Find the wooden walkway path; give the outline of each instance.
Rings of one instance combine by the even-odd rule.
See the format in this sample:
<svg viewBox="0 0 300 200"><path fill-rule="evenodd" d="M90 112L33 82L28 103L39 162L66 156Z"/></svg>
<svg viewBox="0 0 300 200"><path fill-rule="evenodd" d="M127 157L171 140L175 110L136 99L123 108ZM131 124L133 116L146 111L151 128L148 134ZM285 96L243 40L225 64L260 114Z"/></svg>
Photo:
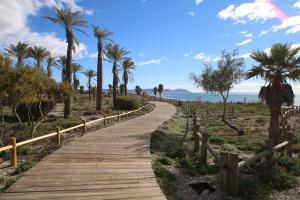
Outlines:
<svg viewBox="0 0 300 200"><path fill-rule="evenodd" d="M160 102L154 102L156 106L155 110L145 115L116 125L91 132L84 136L63 146L58 150L45 158L34 167L28 171L13 185L4 193L0 197L1 200L6 200L61 199L83 200L100 199L165 199L165 198L158 185L151 165L150 150L149 151L151 133L157 129L162 123L170 118L176 111L175 107L169 104Z"/></svg>

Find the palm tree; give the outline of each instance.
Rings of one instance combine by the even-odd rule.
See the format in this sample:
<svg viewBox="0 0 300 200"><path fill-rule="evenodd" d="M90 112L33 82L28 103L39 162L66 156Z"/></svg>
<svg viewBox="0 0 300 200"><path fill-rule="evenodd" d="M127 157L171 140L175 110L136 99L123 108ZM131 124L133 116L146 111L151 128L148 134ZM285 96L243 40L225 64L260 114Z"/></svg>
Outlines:
<svg viewBox="0 0 300 200"><path fill-rule="evenodd" d="M159 88L155 87L153 88L153 92L155 96L156 97L158 89Z"/></svg>
<svg viewBox="0 0 300 200"><path fill-rule="evenodd" d="M103 81L103 45L109 38L112 34L112 33L106 30L103 30L98 27L94 26L92 26L95 38L96 37L98 41L97 47L98 45L98 52L97 71L97 89L96 106L96 110L101 110L102 108L102 99Z"/></svg>
<svg viewBox="0 0 300 200"><path fill-rule="evenodd" d="M124 96L125 94L125 86L126 85L122 84L119 86L120 96Z"/></svg>
<svg viewBox="0 0 300 200"><path fill-rule="evenodd" d="M28 52L29 48L28 44L19 42L18 43L17 45L10 44L7 48L6 46L5 50L7 55L12 57L17 58L17 65L15 66L19 66L23 65L23 59L27 58L29 57Z"/></svg>
<svg viewBox="0 0 300 200"><path fill-rule="evenodd" d="M125 96L127 96L127 87L128 81L133 81L133 75L131 71L135 69L135 63L130 59L125 59L122 63L123 74L122 77L124 83L125 89L124 87L125 91Z"/></svg>
<svg viewBox="0 0 300 200"><path fill-rule="evenodd" d="M109 84L108 87L108 92L110 98L111 96L113 88L112 90L113 87L112 84Z"/></svg>
<svg viewBox="0 0 300 200"><path fill-rule="evenodd" d="M258 51L254 52L250 55L254 60L258 62L258 65L254 65L252 69L247 73L247 78L249 79L253 77L260 77L266 81L265 85L260 90L259 96L262 101L266 102L271 112L270 121L269 134L269 138L272 139L275 145L279 143L280 137L280 124L279 119L282 105L291 106L294 102L294 94L291 86L288 81L300 81L300 56L296 55L300 52L300 48L294 48L289 44L276 44L271 47L270 54L268 54L262 51Z"/></svg>
<svg viewBox="0 0 300 200"><path fill-rule="evenodd" d="M93 70L87 70L84 72L83 73L88 79L88 86L89 96L89 100L91 100L91 91L92 87L91 82L92 78L96 76L97 75L95 71Z"/></svg>
<svg viewBox="0 0 300 200"><path fill-rule="evenodd" d="M41 69L41 63L49 54L49 53L45 48L37 46L32 47L34 48L29 48L28 52L29 56L30 57L34 59L35 59L36 63L36 65L37 69Z"/></svg>
<svg viewBox="0 0 300 200"><path fill-rule="evenodd" d="M160 97L160 102L161 100L161 95L164 89L164 88L163 84L159 84L158 89L158 90Z"/></svg>
<svg viewBox="0 0 300 200"><path fill-rule="evenodd" d="M130 53L123 48L119 48L121 47L117 44L111 45L113 44L107 44L106 47L106 51L105 53L108 60L113 63L113 70L112 68L113 76L113 106L115 107L116 105L117 89L119 81L118 72L118 63L123 61L124 60L126 55Z"/></svg>
<svg viewBox="0 0 300 200"><path fill-rule="evenodd" d="M49 54L46 58L47 66L47 76L50 78L52 75L52 68L53 66L57 66L58 63L57 62L56 57L51 56L50 52Z"/></svg>
<svg viewBox="0 0 300 200"><path fill-rule="evenodd" d="M61 70L61 76L62 82L66 81L66 59L67 61L66 56L60 56L58 60L57 59L57 64L58 66Z"/></svg>
<svg viewBox="0 0 300 200"><path fill-rule="evenodd" d="M87 22L83 20L83 17L82 12L78 11L73 11L70 9L55 9L55 17L46 16L45 18L48 19L54 23L59 25L63 27L65 29L67 44L68 42L67 48L66 69L66 74L65 81L70 85L71 85L72 63L72 51L75 52L75 43L78 47L79 43L78 39L75 36L74 31L78 31L87 35L81 28L83 27L87 27ZM71 109L71 104L70 97L69 95L65 98L64 105L64 116L65 118L69 117Z"/></svg>
<svg viewBox="0 0 300 200"><path fill-rule="evenodd" d="M139 96L141 95L142 91L141 87L137 85L135 88L136 95Z"/></svg>
<svg viewBox="0 0 300 200"><path fill-rule="evenodd" d="M73 63L72 65L73 77L73 86L75 91L77 91L80 84L79 79L77 79L77 73L82 72L84 68L83 66L77 63Z"/></svg>

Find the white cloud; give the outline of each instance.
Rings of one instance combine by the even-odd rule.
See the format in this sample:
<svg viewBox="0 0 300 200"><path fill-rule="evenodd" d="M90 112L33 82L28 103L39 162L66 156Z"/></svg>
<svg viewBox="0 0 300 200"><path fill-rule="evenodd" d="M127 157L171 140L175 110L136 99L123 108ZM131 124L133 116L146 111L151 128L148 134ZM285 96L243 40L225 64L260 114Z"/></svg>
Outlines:
<svg viewBox="0 0 300 200"><path fill-rule="evenodd" d="M199 5L204 1L202 0L195 0L195 4L198 5Z"/></svg>
<svg viewBox="0 0 300 200"><path fill-rule="evenodd" d="M139 56L142 57L147 53L141 52L143 53L139 53Z"/></svg>
<svg viewBox="0 0 300 200"><path fill-rule="evenodd" d="M276 15L273 9L273 8L267 1L255 0L254 2L250 3L245 3L238 6L233 5L229 5L226 9L220 11L217 16L222 19L224 20L231 19L235 24L240 23L246 23L249 21L265 22L265 21L276 17Z"/></svg>
<svg viewBox="0 0 300 200"><path fill-rule="evenodd" d="M162 64L163 61L166 60L165 57L163 57L159 59L153 59L145 61L144 61L137 63L138 66L153 65L158 65Z"/></svg>
<svg viewBox="0 0 300 200"><path fill-rule="evenodd" d="M240 57L245 59L250 58L250 53L247 53L240 55Z"/></svg>
<svg viewBox="0 0 300 200"><path fill-rule="evenodd" d="M66 54L66 44L65 39L61 39L54 33L42 32L44 33L37 32L32 30L28 25L29 17L36 16L39 10L43 7L52 7L56 6L60 7L65 6L69 6L71 9L84 11L82 10L84 9L77 5L74 0L13 0L15 1L7 0L2 0L0 6L0 25L1 29L0 36L0 47L3 48L10 44L14 44L20 41L25 42L32 46L37 45L47 48L53 55L62 55ZM87 50L85 44L80 44L76 51L75 57L80 58L87 55Z"/></svg>
<svg viewBox="0 0 300 200"><path fill-rule="evenodd" d="M263 37L261 36L265 35L270 32L270 28L269 30L265 30L261 31L261 34L260 32L259 37Z"/></svg>
<svg viewBox="0 0 300 200"><path fill-rule="evenodd" d="M187 13L190 14L188 15L195 16L195 13L191 11L192 12Z"/></svg>
<svg viewBox="0 0 300 200"><path fill-rule="evenodd" d="M193 51L191 49L191 51L184 54L184 57L189 57L193 55Z"/></svg>
<svg viewBox="0 0 300 200"><path fill-rule="evenodd" d="M88 56L88 57L93 59L98 57L98 52L93 52L95 53L90 53Z"/></svg>
<svg viewBox="0 0 300 200"><path fill-rule="evenodd" d="M194 59L206 62L210 62L212 59L210 55L207 55L203 52L199 52L201 53L197 53L194 57Z"/></svg>
<svg viewBox="0 0 300 200"><path fill-rule="evenodd" d="M299 0L295 3L294 3L293 7L296 8L300 9L300 1Z"/></svg>
<svg viewBox="0 0 300 200"><path fill-rule="evenodd" d="M279 25L275 25L271 28L273 32L275 32L281 30L286 30L286 33L295 33L300 32L300 15L298 16L294 16L289 18L285 20Z"/></svg>
<svg viewBox="0 0 300 200"><path fill-rule="evenodd" d="M253 41L251 40L253 39L247 39L237 44L237 46L242 46L247 44Z"/></svg>

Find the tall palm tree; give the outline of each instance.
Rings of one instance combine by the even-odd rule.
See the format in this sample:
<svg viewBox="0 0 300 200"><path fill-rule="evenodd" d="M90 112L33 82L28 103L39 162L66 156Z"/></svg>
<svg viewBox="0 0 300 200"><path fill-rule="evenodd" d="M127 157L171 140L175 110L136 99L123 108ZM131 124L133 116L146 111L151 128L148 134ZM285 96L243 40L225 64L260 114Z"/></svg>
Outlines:
<svg viewBox="0 0 300 200"><path fill-rule="evenodd" d="M84 68L83 66L77 63L73 63L72 65L73 77L73 86L75 91L77 91L80 84L79 79L77 79L77 73L82 72Z"/></svg>
<svg viewBox="0 0 300 200"><path fill-rule="evenodd" d="M5 49L7 55L12 57L17 58L17 66L19 66L23 65L23 59L24 59L29 57L28 52L29 48L28 44L24 43L18 42L18 44L16 45L11 44L7 47Z"/></svg>
<svg viewBox="0 0 300 200"><path fill-rule="evenodd" d="M62 82L65 81L66 81L66 60L67 60L66 56L60 56L58 60L57 61L57 65L58 67L61 71L61 76Z"/></svg>
<svg viewBox="0 0 300 200"><path fill-rule="evenodd" d="M160 98L160 102L161 100L161 95L164 89L164 88L163 84L159 84L157 91L159 92Z"/></svg>
<svg viewBox="0 0 300 200"><path fill-rule="evenodd" d="M113 70L112 68L113 76L113 106L115 107L116 105L117 89L119 81L118 72L118 63L121 62L126 59L126 55L130 53L123 48L122 48L117 44L111 45L113 44L107 44L106 47L106 51L105 53L108 60L113 63Z"/></svg>
<svg viewBox="0 0 300 200"><path fill-rule="evenodd" d="M156 97L158 89L159 88L155 87L153 88L153 92L155 96Z"/></svg>
<svg viewBox="0 0 300 200"><path fill-rule="evenodd" d="M108 94L110 98L113 90L112 87L113 89L112 84L109 84L108 87Z"/></svg>
<svg viewBox="0 0 300 200"><path fill-rule="evenodd" d="M279 119L282 105L291 106L294 102L294 94L291 86L288 81L300 81L300 56L296 55L300 52L300 48L294 48L289 44L276 44L271 47L270 54L268 54L263 51L258 51L254 52L250 55L254 60L258 62L258 65L254 65L251 70L247 74L247 78L258 77L264 79L266 82L264 86L260 90L259 96L262 101L266 102L269 107L271 114L270 119L269 138L272 139L275 145L279 143L280 137L280 124Z"/></svg>
<svg viewBox="0 0 300 200"><path fill-rule="evenodd" d="M29 56L30 57L34 59L35 59L36 63L36 65L37 69L41 69L41 63L49 54L49 53L45 48L37 46L32 47L34 48L29 48L28 52Z"/></svg>
<svg viewBox="0 0 300 200"><path fill-rule="evenodd" d="M140 96L142 92L142 88L141 87L137 85L135 88L136 95L139 96Z"/></svg>
<svg viewBox="0 0 300 200"><path fill-rule="evenodd" d="M127 96L127 89L128 81L133 81L133 73L130 71L135 69L135 63L130 59L125 59L122 63L123 74L122 77L124 83L125 89L124 87L125 91L125 96Z"/></svg>
<svg viewBox="0 0 300 200"><path fill-rule="evenodd" d="M97 45L98 49L98 53L97 70L97 89L96 106L96 110L101 110L102 108L102 99L103 81L103 46L108 39L112 36L112 33L106 30L103 30L98 27L94 26L92 26L94 34L98 41Z"/></svg>
<svg viewBox="0 0 300 200"><path fill-rule="evenodd" d="M46 57L47 67L47 76L50 78L52 75L52 68L53 66L57 66L58 64L56 59L57 58L53 56L49 53L50 54Z"/></svg>
<svg viewBox="0 0 300 200"><path fill-rule="evenodd" d="M97 75L95 71L93 70L87 70L84 72L83 73L88 79L88 86L89 96L89 100L91 100L91 91L92 87L91 82L92 78L96 76Z"/></svg>
<svg viewBox="0 0 300 200"><path fill-rule="evenodd" d="M87 22L83 20L83 17L82 12L78 11L73 11L70 9L55 9L55 17L46 16L45 18L48 19L54 23L59 25L63 27L65 29L67 44L68 42L67 49L66 70L66 74L65 81L71 85L72 63L72 51L75 52L75 43L78 47L79 43L79 42L75 35L74 31L78 31L87 35L81 28L83 27L87 27ZM70 96L65 97L64 106L64 116L65 118L69 117L71 109L71 103Z"/></svg>

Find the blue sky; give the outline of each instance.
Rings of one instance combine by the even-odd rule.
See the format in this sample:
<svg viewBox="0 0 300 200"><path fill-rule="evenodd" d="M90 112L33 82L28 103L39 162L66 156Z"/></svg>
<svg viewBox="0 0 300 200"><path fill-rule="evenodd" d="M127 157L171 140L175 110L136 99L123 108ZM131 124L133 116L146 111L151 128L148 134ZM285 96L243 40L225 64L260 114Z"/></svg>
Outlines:
<svg viewBox="0 0 300 200"><path fill-rule="evenodd" d="M183 88L193 91L202 91L197 89L189 79L189 73L193 72L200 74L203 68L203 61L214 63L223 49L230 51L238 47L246 62L246 70L250 68L253 63L248 54L255 50L266 50L273 44L279 42L288 42L300 46L299 36L300 28L300 0L253 0L249 1L233 0L222 1L216 0L106 0L1 0L0 11L0 25L2 29L0 35L0 45L1 49L10 43L27 42L32 45L36 44L48 48L53 54L60 55L65 53L66 46L63 29L41 17L47 15L54 15L53 7L69 7L75 10L79 10L85 13L85 20L89 23L89 27L85 29L89 36L77 34L81 43L74 57L75 61L81 64L87 69L96 69L96 40L93 36L90 25L97 25L114 33L112 40L124 47L131 52L130 56L137 64L134 74L135 81L129 85L130 89L139 84L142 88L151 88L162 82L167 89ZM233 89L237 92L257 92L263 83L261 80L244 81L238 86ZM104 67L104 87L112 82L111 63L105 62ZM60 72L55 69L54 77L60 81ZM86 78L80 74L81 85L86 85ZM300 84L293 84L296 92L300 90Z"/></svg>

